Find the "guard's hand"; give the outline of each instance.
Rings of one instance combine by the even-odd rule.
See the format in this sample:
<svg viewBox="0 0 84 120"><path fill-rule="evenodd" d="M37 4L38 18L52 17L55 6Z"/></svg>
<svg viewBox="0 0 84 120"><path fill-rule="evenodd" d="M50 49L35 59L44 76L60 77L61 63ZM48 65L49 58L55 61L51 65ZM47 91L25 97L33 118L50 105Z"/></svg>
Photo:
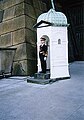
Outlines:
<svg viewBox="0 0 84 120"><path fill-rule="evenodd" d="M48 58L44 57L44 61L46 61L46 59Z"/></svg>

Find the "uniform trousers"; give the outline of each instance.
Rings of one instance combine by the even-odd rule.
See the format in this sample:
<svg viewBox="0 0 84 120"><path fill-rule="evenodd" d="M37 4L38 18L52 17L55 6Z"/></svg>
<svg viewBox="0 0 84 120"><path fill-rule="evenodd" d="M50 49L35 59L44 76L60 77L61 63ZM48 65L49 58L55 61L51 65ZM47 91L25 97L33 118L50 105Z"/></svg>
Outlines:
<svg viewBox="0 0 84 120"><path fill-rule="evenodd" d="M41 64L42 73L46 73L46 60L44 58L46 57L42 54L40 54L40 58Z"/></svg>

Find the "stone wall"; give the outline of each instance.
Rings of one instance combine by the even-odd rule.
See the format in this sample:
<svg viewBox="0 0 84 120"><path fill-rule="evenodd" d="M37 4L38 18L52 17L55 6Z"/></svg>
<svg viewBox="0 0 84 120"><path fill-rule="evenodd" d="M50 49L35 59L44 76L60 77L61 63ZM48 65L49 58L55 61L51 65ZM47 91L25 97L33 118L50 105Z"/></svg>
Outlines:
<svg viewBox="0 0 84 120"><path fill-rule="evenodd" d="M33 25L35 24L37 19L39 15L45 11L46 11L46 4L44 3L40 0L2 0L4 1L0 2L0 36L0 47L2 47L17 48L14 60L13 69L13 74L16 75L30 75L36 72L37 62L36 64L37 59L36 44L37 39L36 36L36 30L33 29Z"/></svg>

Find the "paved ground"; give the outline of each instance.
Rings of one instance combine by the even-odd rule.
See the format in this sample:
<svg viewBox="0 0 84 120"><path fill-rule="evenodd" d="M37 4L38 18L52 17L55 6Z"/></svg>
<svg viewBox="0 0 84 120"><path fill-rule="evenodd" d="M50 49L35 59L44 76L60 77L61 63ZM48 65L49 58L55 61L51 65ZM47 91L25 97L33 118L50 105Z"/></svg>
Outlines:
<svg viewBox="0 0 84 120"><path fill-rule="evenodd" d="M63 80L56 82L52 84L44 85L35 84L26 82L26 78L16 78L4 79L0 80L0 120L84 120L84 62L75 62L71 64L70 65L70 69L71 79Z"/></svg>

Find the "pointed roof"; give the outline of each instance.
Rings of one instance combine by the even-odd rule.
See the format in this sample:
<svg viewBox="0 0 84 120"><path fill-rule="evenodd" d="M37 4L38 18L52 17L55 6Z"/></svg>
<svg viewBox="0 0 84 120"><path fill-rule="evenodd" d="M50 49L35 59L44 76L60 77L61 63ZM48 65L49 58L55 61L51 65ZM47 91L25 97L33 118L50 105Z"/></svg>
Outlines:
<svg viewBox="0 0 84 120"><path fill-rule="evenodd" d="M67 24L67 19L65 15L61 12L57 12L53 9L51 9L47 12L42 14L38 17L37 22L38 23L43 20L44 21L51 23L56 26L66 26Z"/></svg>

